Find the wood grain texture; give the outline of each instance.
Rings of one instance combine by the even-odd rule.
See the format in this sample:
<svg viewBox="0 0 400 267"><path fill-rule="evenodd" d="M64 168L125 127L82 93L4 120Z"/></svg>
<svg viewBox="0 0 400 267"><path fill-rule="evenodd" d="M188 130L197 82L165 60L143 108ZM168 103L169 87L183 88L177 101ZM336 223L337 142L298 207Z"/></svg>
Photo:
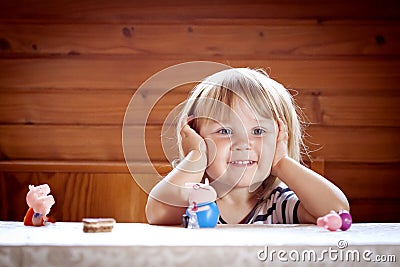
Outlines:
<svg viewBox="0 0 400 267"><path fill-rule="evenodd" d="M297 58L339 56L386 56L399 55L400 35L400 24L396 21L390 21L386 23L377 23L373 21L358 22L350 21L329 21L322 23L315 21L285 21L257 20L250 24L242 24L234 25L230 24L212 23L189 24L185 23L175 25L155 24L151 25L131 24L10 24L0 25L0 36L3 42L9 45L0 51L2 56L19 55L82 55L93 54L114 55L118 54L141 55L173 55L178 57L190 55L197 57L209 57L213 56L230 57L289 58Z"/></svg>
<svg viewBox="0 0 400 267"><path fill-rule="evenodd" d="M139 99L139 104L136 109L136 116L128 123L139 126L145 116L150 115L147 121L148 125L162 125L170 112L179 104L186 100L188 94L192 86L173 90L161 98L153 108L151 114L146 114L153 104L146 101L147 95L135 94L136 90L86 90L72 89L54 90L46 89L30 90L24 89L0 90L0 123L5 124L32 124L91 125L122 125L127 108L132 98ZM304 90L298 90L295 96L295 101L304 114L304 121L315 124L329 126L379 126L400 127L400 119L397 115L400 111L400 96L387 94L374 95L374 93L350 96L346 95L339 95L333 90L326 90L318 92L312 92Z"/></svg>
<svg viewBox="0 0 400 267"><path fill-rule="evenodd" d="M110 173L117 174L128 174L130 171L125 161L79 161L75 160L71 161L57 161L53 160L49 161L43 160L0 160L0 172L28 172L51 173L59 172L72 173L99 173L106 174ZM153 173L153 171L149 172L149 167L154 168L160 175L164 176L172 170L171 163L164 161L152 161L151 165L146 162L136 162L135 169L138 173L145 174Z"/></svg>
<svg viewBox="0 0 400 267"><path fill-rule="evenodd" d="M400 199L390 199L385 198L381 199L355 199L350 201L351 208L351 212L354 222L366 222L370 223L375 222L389 222L398 223L400 219L399 215L400 209Z"/></svg>
<svg viewBox="0 0 400 267"><path fill-rule="evenodd" d="M47 169L45 165L41 170L24 169L29 172L17 172L3 171L0 175L0 187L3 208L0 214L2 220L22 220L27 207L25 201L27 190L29 184L37 184L48 183L56 200L56 204L52 210L51 215L58 220L80 221L82 217L115 217L121 222L145 222L144 208L147 197L129 173L102 173L101 167L92 166L93 173L85 167L84 172L42 172ZM398 221L397 215L400 207L397 188L393 185L397 184L398 172L397 164L355 164L333 163L327 162L325 166L326 176L346 193L351 203L351 211L355 222L367 222ZM369 207L375 208L374 216L370 216ZM78 164L75 170L80 169ZM144 172L141 176L147 176ZM375 179L367 179L371 176ZM159 168L160 171L166 168Z"/></svg>
<svg viewBox="0 0 400 267"><path fill-rule="evenodd" d="M390 163L362 163L334 162L326 161L318 158L314 159L318 166L315 169L315 163L305 162L306 166L310 167L315 170L322 165L324 176L340 187L349 197L358 199L379 198L388 198L392 199L399 198L397 184L399 169L400 167L398 162ZM129 170L124 161L116 161L112 162L108 161L41 161L8 160L4 161L0 161L0 171L7 173L16 173L20 172L29 173L54 173L58 172L67 173L119 174L129 174ZM164 176L172 169L168 162L160 162L152 162L154 167L160 175ZM148 170L148 164L137 162L135 172L142 174L152 174Z"/></svg>
<svg viewBox="0 0 400 267"><path fill-rule="evenodd" d="M144 207L147 197L129 173L122 149L122 128L127 107L133 95L138 100L134 118L130 116L129 127L134 130L126 145L132 148L136 179L150 180L149 164L134 149L145 145L155 167L162 176L170 170L161 146L161 128L168 113L185 99L193 84L179 86L160 99L148 115L148 111L159 91L173 89L178 78L191 79L200 69L186 68L149 86L143 82L168 67L190 61L214 61L236 67L264 68L275 79L290 89L309 124L306 139L315 161L311 166L339 186L349 198L354 221L398 222L400 193L397 182L400 172L399 114L400 54L400 10L396 0L371 1L351 0L328 1L310 0L265 1L209 0L195 2L179 0L146 2L118 0L79 1L75 0L16 0L0 1L0 220L21 220L26 210L25 195L29 184L49 183L56 198L56 205L53 210L56 220L79 221L82 217L111 216L121 222L130 221L145 222ZM147 115L145 139L139 135Z"/></svg>
<svg viewBox="0 0 400 267"><path fill-rule="evenodd" d="M57 126L25 125L0 125L0 151L1 159L16 160L34 159L39 160L91 160L120 161L125 159L122 151L122 127L116 126ZM398 128L394 127L387 127L380 129L373 127L326 127L312 126L307 129L308 136L304 137L314 157L320 157L328 161L371 162L400 162L400 153L399 149ZM134 136L123 144L128 147L141 147L145 145L150 159L157 161L165 161L165 157L161 143L161 126L147 126L145 140L139 140ZM140 161L147 161L142 156L133 154L130 159ZM133 132L140 132L144 128L132 126Z"/></svg>
<svg viewBox="0 0 400 267"><path fill-rule="evenodd" d="M48 0L39 1L30 0L26 1L5 1L0 4L0 16L4 21L53 22L68 22L83 21L88 23L99 22L114 22L137 21L151 23L155 21L171 22L184 20L189 21L201 19L248 19L260 18L291 19L295 18L320 20L335 19L396 19L400 17L400 13L397 7L397 0L385 0L378 2L368 2L357 0L348 1L342 0L331 2L310 0L299 2L294 0L288 1L265 1L255 0L249 1L209 0L198 2L178 0L170 1L157 1L147 2L116 0L111 2L106 0L90 1L73 1L63 0L55 2Z"/></svg>
<svg viewBox="0 0 400 267"><path fill-rule="evenodd" d="M357 199L385 199L385 198L394 200L396 199L400 200L398 189L399 171L400 165L398 162L392 163L357 163L335 162L325 162L325 176L340 187L350 198Z"/></svg>
<svg viewBox="0 0 400 267"><path fill-rule="evenodd" d="M49 184L56 202L52 208L50 215L59 221L81 221L83 217L111 217L116 218L120 222L146 222L144 211L147 195L139 188L130 174L72 173L18 173L2 173L1 178L1 184L4 184L7 189L6 194L1 198L7 200L3 205L6 209L2 213L2 219L11 220L9 219L22 220L28 207L24 199L28 190L28 185L33 184L37 185L45 183Z"/></svg>
<svg viewBox="0 0 400 267"><path fill-rule="evenodd" d="M44 58L25 58L1 59L0 64L0 89L11 90L15 88L28 89L69 89L73 88L86 89L135 89L142 85L151 76L168 67L189 61L208 60L228 64L233 67L247 67L267 69L272 78L277 80L289 88L296 89L307 89L316 91L331 90L335 89L339 93L353 94L374 91L384 90L393 94L398 94L398 89L396 85L400 84L398 73L400 62L396 59L355 59L350 58L318 60L314 59L297 60L289 59L265 59L203 58L189 56L178 59L168 59L150 56L146 57L134 56L91 56ZM153 85L159 88L164 88L166 84L175 81L174 76L167 79L156 80ZM193 69L187 69L180 74L188 77L192 76Z"/></svg>

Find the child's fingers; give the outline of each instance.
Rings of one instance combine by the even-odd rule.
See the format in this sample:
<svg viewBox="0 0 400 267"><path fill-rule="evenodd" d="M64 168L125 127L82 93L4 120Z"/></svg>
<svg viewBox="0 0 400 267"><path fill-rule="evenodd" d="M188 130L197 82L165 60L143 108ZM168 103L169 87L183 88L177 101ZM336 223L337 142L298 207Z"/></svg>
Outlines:
<svg viewBox="0 0 400 267"><path fill-rule="evenodd" d="M281 118L278 119L279 130L285 132L289 131L288 130L288 127L287 126Z"/></svg>
<svg viewBox="0 0 400 267"><path fill-rule="evenodd" d="M185 155L191 151L191 150L206 151L207 147L204 139L193 129L188 125L186 123L186 126L185 124L180 132L180 134L182 138L182 148Z"/></svg>
<svg viewBox="0 0 400 267"><path fill-rule="evenodd" d="M181 137L184 138L188 136L191 130L191 127L187 124L185 124L181 130L180 133Z"/></svg>
<svg viewBox="0 0 400 267"><path fill-rule="evenodd" d="M288 138L288 128L286 124L285 124L281 118L278 118L278 139L283 139Z"/></svg>
<svg viewBox="0 0 400 267"><path fill-rule="evenodd" d="M186 137L188 135L188 131L190 131L191 127L190 128L190 124L194 119L194 115L189 115L191 116L185 116L183 119L183 124L182 128L180 132L180 134L182 137Z"/></svg>
<svg viewBox="0 0 400 267"><path fill-rule="evenodd" d="M276 144L276 148L274 157L273 161L273 165L271 173L275 174L275 167L281 159L288 155L288 128L287 126L282 119L278 118L277 122L278 126L278 130Z"/></svg>

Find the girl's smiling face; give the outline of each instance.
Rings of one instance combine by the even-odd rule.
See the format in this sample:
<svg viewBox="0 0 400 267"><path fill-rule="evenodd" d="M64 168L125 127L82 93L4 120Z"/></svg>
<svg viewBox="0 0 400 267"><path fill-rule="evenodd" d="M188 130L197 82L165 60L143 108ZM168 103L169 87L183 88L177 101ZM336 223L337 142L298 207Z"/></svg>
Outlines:
<svg viewBox="0 0 400 267"><path fill-rule="evenodd" d="M206 171L207 175L214 183L230 189L234 187L249 187L249 191L253 191L269 176L276 148L277 128L277 123L271 118L263 117L257 114L242 100L236 99L233 106L229 112L228 116L220 121L213 120L212 118L199 120L199 134L208 142L208 166Z"/></svg>

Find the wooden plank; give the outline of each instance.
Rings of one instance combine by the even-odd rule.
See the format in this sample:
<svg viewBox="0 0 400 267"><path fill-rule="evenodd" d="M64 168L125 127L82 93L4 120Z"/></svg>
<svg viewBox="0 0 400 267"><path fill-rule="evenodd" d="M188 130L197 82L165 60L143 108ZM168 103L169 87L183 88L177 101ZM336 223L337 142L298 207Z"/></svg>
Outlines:
<svg viewBox="0 0 400 267"><path fill-rule="evenodd" d="M131 99L136 91L130 90L65 90L31 90L15 89L13 90L0 90L0 123L5 124L64 124L119 125L123 123L126 110ZM385 95L377 96L366 94L354 96L340 95L330 95L327 91L316 93L299 91L295 98L298 105L311 123L329 126L400 126L400 119L397 115L400 111L400 97L395 95ZM147 114L153 104L147 101L148 95L134 95L140 102L136 109L136 115L130 120L130 124L138 124L143 122L143 118L149 116L147 123L151 125L162 125L168 115L177 105L185 100L192 85L185 90L172 91L161 98L154 107L151 113Z"/></svg>
<svg viewBox="0 0 400 267"><path fill-rule="evenodd" d="M0 220L7 220L5 219L9 217L10 207L10 205L8 205L8 201L7 194L8 190L5 188L7 188L5 176L3 172L0 172Z"/></svg>
<svg viewBox="0 0 400 267"><path fill-rule="evenodd" d="M399 179L400 167L400 163L396 162L387 164L373 163L357 163L335 162L325 162L325 176L334 183L341 188L344 193L350 198L355 199L382 199L386 198L391 199L400 198L400 192L397 186Z"/></svg>
<svg viewBox="0 0 400 267"><path fill-rule="evenodd" d="M248 25L228 25L212 23L204 25L183 24L179 25L96 24L6 24L0 25L0 34L3 44L2 55L11 55L15 54L32 55L54 54L52 55L115 54L148 55L205 56L220 56L225 57L240 56L245 57L252 56L274 58L301 58L325 56L336 56L399 55L400 37L400 25L397 21L375 22L377 21L336 23L332 21L321 23L311 21L300 23L296 21L282 22L267 21L257 21Z"/></svg>
<svg viewBox="0 0 400 267"><path fill-rule="evenodd" d="M147 195L137 185L129 174L110 174L74 173L3 173L0 177L2 186L1 191L6 191L6 202L2 202L2 208L8 211L4 218L4 213L0 213L2 217L1 220L15 220L22 221L27 208L25 197L28 190L28 185L33 184L37 185L45 183L49 184L56 202L49 215L53 216L57 221L80 221L84 217L114 217L119 222L146 222L144 211L145 204L147 200Z"/></svg>
<svg viewBox="0 0 400 267"><path fill-rule="evenodd" d="M327 89L335 89L338 95L345 93L355 95L361 92L387 90L394 94L398 93L397 86L400 82L400 78L397 71L400 67L400 61L396 59L328 59L324 60L254 59L189 58L171 59L156 57L123 56L101 57L80 56L80 57L37 58L23 59L4 59L0 61L0 89L8 89L20 88L24 89L51 88L64 89L68 88L93 89L136 89L147 79L166 68L176 64L196 60L213 60L235 67L248 67L268 69L271 77L281 82L289 88L300 89L308 89L316 92ZM166 84L174 83L178 77L173 76L156 80L152 85L156 88L165 88ZM181 77L187 77L187 82L192 81L190 78L200 70L188 68L180 72Z"/></svg>
<svg viewBox="0 0 400 267"><path fill-rule="evenodd" d="M325 172L325 160L322 158L313 158L310 163L309 168L315 172L323 176L324 176Z"/></svg>
<svg viewBox="0 0 400 267"><path fill-rule="evenodd" d="M132 90L116 90L110 91L90 90L64 90L60 91L43 89L45 90L9 90L0 92L0 123L5 124L17 123L32 124L108 124L121 125L123 121L126 108L133 94Z"/></svg>
<svg viewBox="0 0 400 267"><path fill-rule="evenodd" d="M398 223L400 218L399 216L400 212L400 198L396 199L358 199L350 200L351 210L351 214L353 218L353 222L365 222L370 223L377 222Z"/></svg>
<svg viewBox="0 0 400 267"><path fill-rule="evenodd" d="M124 160L122 148L122 126L79 126L25 125L21 126L11 125L0 125L0 155L1 159L14 159L29 160L33 159L44 160L96 160L105 161ZM149 126L146 131L145 145L150 158L157 161L166 161L160 139L161 133L161 127L155 126ZM133 148L143 147L143 140L134 136L127 140L125 146ZM147 155L136 154L134 148L132 161L144 161L148 160ZM138 132L143 131L143 127L133 127L133 132Z"/></svg>
<svg viewBox="0 0 400 267"><path fill-rule="evenodd" d="M65 127L55 126L25 126L21 128L13 126L1 126L2 130L0 136L1 144L2 158L15 159L30 159L53 160L106 160L123 159L122 150L121 131L123 127L103 127L69 126Z"/></svg>
<svg viewBox="0 0 400 267"><path fill-rule="evenodd" d="M295 100L305 116L305 119L314 124L329 126L393 126L397 127L400 126L400 119L397 115L400 111L400 96L382 93L381 95L377 96L368 93L368 92L353 96L343 95L329 95L329 93L321 92L308 94L300 91L299 95L295 96Z"/></svg>
<svg viewBox="0 0 400 267"><path fill-rule="evenodd" d="M393 0L385 0L378 2L353 0L349 1L342 0L330 2L314 0L300 1L249 1L207 0L199 2L175 0L166 2L162 1L147 2L116 0L111 2L106 0L90 1L70 1L64 0L55 2L47 0L41 1L27 0L29 1L2 1L0 5L0 18L7 21L22 20L32 22L42 22L46 21L63 22L67 21L72 22L78 21L89 22L101 22L150 21L174 21L204 19L222 19L259 18L280 18L347 19L363 19L367 18L382 19L397 19L400 15L397 6L397 2Z"/></svg>
<svg viewBox="0 0 400 267"><path fill-rule="evenodd" d="M400 147L400 140L398 140L399 128L347 127L310 127L306 131L305 143L309 146L312 156L323 158L327 161L371 162L398 162L400 159L400 152L398 148Z"/></svg>
<svg viewBox="0 0 400 267"><path fill-rule="evenodd" d="M56 161L52 160L48 161L40 160L42 161L28 160L2 160L0 163L0 172L37 172L44 173L65 172L72 173L76 172L81 173L115 173L113 174L121 173L128 174L129 170L125 161ZM156 161L152 161L152 164L159 174L166 175L172 168L168 162ZM143 162L136 162L135 167L135 171L140 174L149 174L149 163Z"/></svg>
<svg viewBox="0 0 400 267"><path fill-rule="evenodd" d="M86 160L123 161L121 127L113 126L89 126L11 125L1 125L0 130L0 151L1 159L14 160ZM320 157L327 161L370 162L400 162L400 155L398 133L398 128L387 127L383 128L365 127L324 127L312 126L307 131L311 137L307 137L307 143L312 150L319 150L312 153L312 157ZM154 161L166 161L161 143L161 127L155 126L147 126L145 143L148 155ZM130 160L142 162L147 161L140 154L133 153L143 146L143 141L133 136L125 145L133 149ZM139 127L131 126L132 134L143 130Z"/></svg>
<svg viewBox="0 0 400 267"><path fill-rule="evenodd" d="M66 90L15 90L4 90L0 91L0 123L7 124L82 124L122 125L127 107L135 92L134 90ZM170 111L186 99L188 93L182 92L165 94L157 103L149 103L144 95L138 94L134 97L140 99L140 105L137 105L136 119L129 122L136 125L149 115L148 122L150 124L163 124L165 119ZM147 112L153 104L155 106L153 111L148 115ZM187 89L188 92L192 87Z"/></svg>

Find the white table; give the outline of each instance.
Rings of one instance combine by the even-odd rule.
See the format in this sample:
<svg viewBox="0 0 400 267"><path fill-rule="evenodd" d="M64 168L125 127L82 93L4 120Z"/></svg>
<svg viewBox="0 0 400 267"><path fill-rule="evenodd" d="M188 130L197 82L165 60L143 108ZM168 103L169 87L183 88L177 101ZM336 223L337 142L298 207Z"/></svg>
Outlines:
<svg viewBox="0 0 400 267"><path fill-rule="evenodd" d="M83 223L73 223L61 222L43 227L26 227L20 222L0 222L0 266L111 266L228 266L286 266L290 264L309 266L315 265L322 266L400 266L400 223L392 224L355 224L347 231L330 232L314 225L222 225L212 229L187 229L179 227L157 226L134 223L117 223L111 233L83 233Z"/></svg>

